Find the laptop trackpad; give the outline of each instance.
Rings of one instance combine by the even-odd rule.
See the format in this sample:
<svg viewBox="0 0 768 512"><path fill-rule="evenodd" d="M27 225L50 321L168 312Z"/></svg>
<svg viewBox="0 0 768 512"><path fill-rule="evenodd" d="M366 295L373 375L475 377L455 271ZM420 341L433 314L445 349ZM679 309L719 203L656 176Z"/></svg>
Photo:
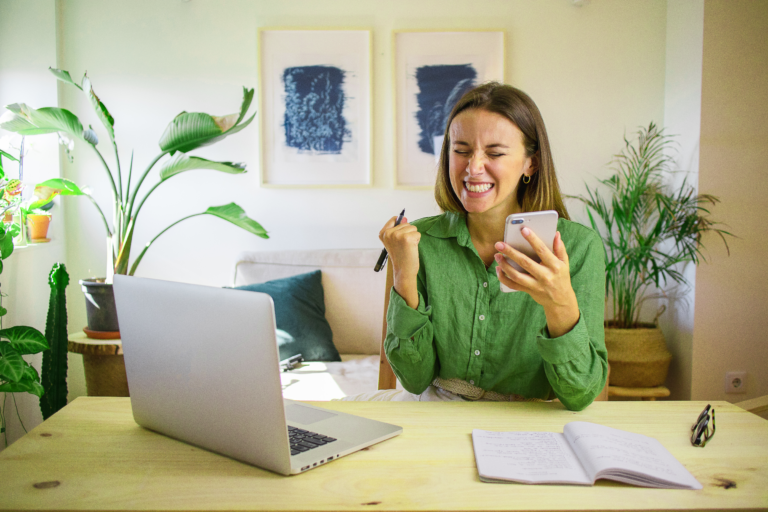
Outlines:
<svg viewBox="0 0 768 512"><path fill-rule="evenodd" d="M295 422L307 425L336 416L335 413L314 408L307 407L296 404L290 404L285 408L286 415L286 419L291 422Z"/></svg>

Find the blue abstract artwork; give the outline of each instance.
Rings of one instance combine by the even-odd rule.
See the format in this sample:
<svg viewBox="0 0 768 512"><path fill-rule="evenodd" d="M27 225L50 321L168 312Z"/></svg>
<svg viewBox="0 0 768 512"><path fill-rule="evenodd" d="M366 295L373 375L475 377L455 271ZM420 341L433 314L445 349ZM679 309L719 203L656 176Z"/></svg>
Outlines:
<svg viewBox="0 0 768 512"><path fill-rule="evenodd" d="M337 67L320 65L311 65L285 68L282 78L284 84L285 102L285 109L283 126L286 146L297 149L300 153L327 154L341 154L344 143L350 141L351 135L348 123L343 114L346 100L344 89L345 71Z"/></svg>
<svg viewBox="0 0 768 512"><path fill-rule="evenodd" d="M418 108L415 114L420 131L419 135L418 146L421 151L430 155L434 155L433 137L443 135L448 117L453 107L465 92L474 87L477 77L477 72L471 64L459 64L455 65L429 65L416 68L415 76L419 90L417 94L417 104Z"/></svg>

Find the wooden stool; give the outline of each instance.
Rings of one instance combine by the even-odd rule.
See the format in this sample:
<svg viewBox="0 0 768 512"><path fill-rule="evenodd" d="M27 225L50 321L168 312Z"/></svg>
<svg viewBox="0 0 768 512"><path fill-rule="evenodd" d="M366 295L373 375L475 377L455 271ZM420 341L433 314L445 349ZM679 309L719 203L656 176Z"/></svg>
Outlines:
<svg viewBox="0 0 768 512"><path fill-rule="evenodd" d="M664 386L661 386L649 388L634 388L614 386L608 385L608 397L638 397L645 401L655 401L657 397L666 397L670 395L670 390Z"/></svg>
<svg viewBox="0 0 768 512"><path fill-rule="evenodd" d="M69 334L68 339L68 348L69 352L82 354L88 396L111 396L128 397L129 393L121 341L120 339L102 340L88 338L84 332Z"/></svg>

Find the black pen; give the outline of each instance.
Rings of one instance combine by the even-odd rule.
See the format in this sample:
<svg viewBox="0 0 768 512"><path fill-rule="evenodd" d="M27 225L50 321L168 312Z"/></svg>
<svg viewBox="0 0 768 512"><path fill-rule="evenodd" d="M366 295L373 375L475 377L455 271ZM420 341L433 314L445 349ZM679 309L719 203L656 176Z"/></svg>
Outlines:
<svg viewBox="0 0 768 512"><path fill-rule="evenodd" d="M374 271L378 272L382 269L386 262L388 255L386 248L385 247L382 251L374 269ZM403 209L396 219L394 226L399 225L404 217L405 209Z"/></svg>

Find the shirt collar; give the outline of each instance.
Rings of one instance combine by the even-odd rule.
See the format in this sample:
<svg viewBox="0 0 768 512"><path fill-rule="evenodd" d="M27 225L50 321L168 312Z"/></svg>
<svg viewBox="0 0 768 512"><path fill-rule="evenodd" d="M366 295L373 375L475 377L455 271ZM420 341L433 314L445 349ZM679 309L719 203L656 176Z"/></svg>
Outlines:
<svg viewBox="0 0 768 512"><path fill-rule="evenodd" d="M426 233L431 236L438 238L457 238L457 243L461 246L468 247L472 246L471 240L466 222L466 215L456 212L449 211L444 213L433 226L428 229Z"/></svg>
<svg viewBox="0 0 768 512"><path fill-rule="evenodd" d="M466 221L466 215L461 213L448 211L444 213L425 233L429 235L438 238L456 238L458 246L469 248L478 258L478 261L482 264L476 249L471 241L471 238ZM488 267L487 272L494 273L497 262L493 261L490 267Z"/></svg>

